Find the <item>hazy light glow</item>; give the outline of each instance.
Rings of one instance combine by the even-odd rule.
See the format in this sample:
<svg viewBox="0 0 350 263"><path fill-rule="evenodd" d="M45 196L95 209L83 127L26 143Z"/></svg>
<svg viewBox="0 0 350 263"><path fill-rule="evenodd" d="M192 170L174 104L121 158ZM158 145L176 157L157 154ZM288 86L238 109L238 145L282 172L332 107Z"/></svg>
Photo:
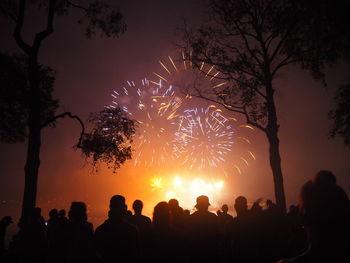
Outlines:
<svg viewBox="0 0 350 263"><path fill-rule="evenodd" d="M180 175L178 174L168 178L162 178L156 177L151 179L151 185L152 191L157 191L163 199L167 201L173 198L177 199L182 207L186 209L193 209L197 197L201 195L205 195L209 197L210 202L212 206L217 206L217 205L225 187L225 182L222 180L213 180L205 179L205 176L199 175L193 176L195 175L184 174Z"/></svg>

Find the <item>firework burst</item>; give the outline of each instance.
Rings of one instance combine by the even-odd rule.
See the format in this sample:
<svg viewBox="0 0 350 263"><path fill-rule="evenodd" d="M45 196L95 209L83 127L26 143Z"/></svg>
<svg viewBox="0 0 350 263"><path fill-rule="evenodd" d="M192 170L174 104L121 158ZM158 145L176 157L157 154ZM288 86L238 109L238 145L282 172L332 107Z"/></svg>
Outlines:
<svg viewBox="0 0 350 263"><path fill-rule="evenodd" d="M106 107L111 108L120 107L129 117L135 119L138 123L138 132L133 143L133 148L135 149L134 160L135 166L141 165L148 166L156 165L161 166L171 154L171 145L174 132L174 126L175 120L178 116L177 111L181 104L181 99L175 96L175 93L171 86L167 87L163 85L161 80L155 84L144 78L139 84L132 81L127 81L125 86L118 90L114 90L112 94L113 100L111 104Z"/></svg>
<svg viewBox="0 0 350 263"><path fill-rule="evenodd" d="M250 150L241 151L252 143L246 138L247 130L255 130L250 125L240 125L237 119L228 117L228 115L214 105L210 105L209 103L191 96L190 90L197 89L205 92L216 93L227 85L227 82L220 80L220 72L216 70L214 66L208 65L203 62L195 66L192 62L190 53L188 57L182 52L181 57L175 60L170 56L163 60L159 61L160 67L157 72L152 72L158 81L152 81L156 86L158 82L169 87L178 94L185 94L182 100L181 110L177 111L177 129L172 144L173 153L174 159L179 160L181 165L187 167L192 170L200 170L214 168L232 167L236 174L241 174L245 167L249 166L250 162L256 158ZM230 162L230 166L225 164L228 159Z"/></svg>
<svg viewBox="0 0 350 263"><path fill-rule="evenodd" d="M220 109L216 108L213 104L206 108L197 108L184 111L184 115L180 117L178 129L175 135L173 151L177 158L181 159L183 164L188 164L190 169L196 168L203 169L210 167L218 167L220 162L225 162L228 153L232 151L234 143L234 132L232 124L228 118L224 117Z"/></svg>

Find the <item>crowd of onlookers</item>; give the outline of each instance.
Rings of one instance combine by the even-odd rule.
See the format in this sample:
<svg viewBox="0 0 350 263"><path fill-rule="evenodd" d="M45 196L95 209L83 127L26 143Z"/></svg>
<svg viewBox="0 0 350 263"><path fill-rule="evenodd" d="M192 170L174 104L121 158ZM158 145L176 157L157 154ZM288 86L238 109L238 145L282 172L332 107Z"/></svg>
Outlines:
<svg viewBox="0 0 350 263"><path fill-rule="evenodd" d="M291 206L287 213L283 213L276 204L269 200L266 203L266 208L262 208L258 200L249 209L247 199L242 196L236 197L234 207L237 215L233 218L228 212L229 208L225 204L216 214L208 211L210 204L208 196L200 196L196 199L195 212L191 214L188 210L182 209L176 199L160 202L154 208L152 220L142 214L143 202L135 199L132 206L134 213L128 212L124 196L114 195L110 200L108 217L103 224L94 229L88 219L86 205L82 202L72 202L67 217L64 210L51 209L47 222L42 216L40 208L34 208L28 216L19 223L19 232L5 249L4 240L7 226L12 222L11 216L4 217L0 222L0 262L85 262L176 262L264 262L268 263L283 262L309 262L350 263L350 204L347 194L336 182L336 178L330 171L320 171L309 181L304 184L300 192L300 203L296 206Z"/></svg>

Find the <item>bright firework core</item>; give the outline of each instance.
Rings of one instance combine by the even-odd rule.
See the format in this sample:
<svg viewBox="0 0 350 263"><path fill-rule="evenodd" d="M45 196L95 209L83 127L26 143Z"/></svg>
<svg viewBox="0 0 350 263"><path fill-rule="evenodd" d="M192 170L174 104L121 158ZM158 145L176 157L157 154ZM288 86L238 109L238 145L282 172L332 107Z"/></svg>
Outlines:
<svg viewBox="0 0 350 263"><path fill-rule="evenodd" d="M186 209L192 210L194 207L196 202L196 198L201 195L205 195L209 197L212 209L218 209L220 206L223 190L225 184L223 180L210 180L206 179L202 176L193 177L188 175L176 175L172 177L166 178L155 177L151 179L151 183L152 191L159 194L162 199L167 201L173 198L177 199L182 207Z"/></svg>

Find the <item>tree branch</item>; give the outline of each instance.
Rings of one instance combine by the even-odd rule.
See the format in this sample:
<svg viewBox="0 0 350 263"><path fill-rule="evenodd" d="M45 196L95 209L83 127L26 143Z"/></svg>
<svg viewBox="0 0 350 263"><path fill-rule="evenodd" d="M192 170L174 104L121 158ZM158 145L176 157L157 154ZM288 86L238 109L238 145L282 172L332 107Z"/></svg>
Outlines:
<svg viewBox="0 0 350 263"><path fill-rule="evenodd" d="M67 1L68 4L75 8L77 8L85 11L86 13L88 10L89 9L85 7L74 3L75 2L69 1Z"/></svg>
<svg viewBox="0 0 350 263"><path fill-rule="evenodd" d="M0 5L0 13L2 13L6 16L7 16L15 22L16 25L17 22L17 17L13 14L9 12L4 8Z"/></svg>
<svg viewBox="0 0 350 263"><path fill-rule="evenodd" d="M80 148L83 137L85 133L85 126L82 120L76 115L74 115L70 112L64 112L64 113L57 115L52 118L48 120L43 124L42 124L41 128L44 128L49 125L55 122L57 119L62 118L69 117L69 118L77 120L80 124L81 128L81 131L78 143L77 142L77 147Z"/></svg>
<svg viewBox="0 0 350 263"><path fill-rule="evenodd" d="M53 28L53 22L55 10L56 0L49 0L48 12L47 21L47 25L45 30L40 32L36 34L33 45L34 50L37 51L38 51L43 40L53 33L54 29Z"/></svg>
<svg viewBox="0 0 350 263"><path fill-rule="evenodd" d="M15 39L18 46L27 54L29 54L31 51L31 46L25 42L23 41L21 33L23 27L24 17L25 7L26 1L24 0L20 0L17 19L16 24L13 35Z"/></svg>

